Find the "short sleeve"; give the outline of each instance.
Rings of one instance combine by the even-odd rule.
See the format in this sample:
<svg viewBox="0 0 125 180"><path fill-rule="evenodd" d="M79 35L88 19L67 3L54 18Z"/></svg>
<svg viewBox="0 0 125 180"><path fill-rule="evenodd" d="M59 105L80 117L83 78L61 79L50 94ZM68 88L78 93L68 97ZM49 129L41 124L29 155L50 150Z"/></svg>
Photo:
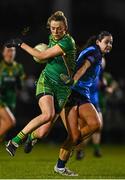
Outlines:
<svg viewBox="0 0 125 180"><path fill-rule="evenodd" d="M88 55L86 58L92 65L96 60L94 56L95 55Z"/></svg>
<svg viewBox="0 0 125 180"><path fill-rule="evenodd" d="M73 49L73 44L75 44L74 40L68 37L66 37L64 38L57 43L61 48L63 50L64 54L68 53L66 52Z"/></svg>

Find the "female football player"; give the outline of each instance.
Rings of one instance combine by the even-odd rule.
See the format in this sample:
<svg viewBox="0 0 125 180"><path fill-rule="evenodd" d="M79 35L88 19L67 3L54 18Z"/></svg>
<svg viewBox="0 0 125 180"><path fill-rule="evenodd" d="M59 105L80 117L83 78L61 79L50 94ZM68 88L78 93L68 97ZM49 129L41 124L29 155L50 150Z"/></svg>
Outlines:
<svg viewBox="0 0 125 180"><path fill-rule="evenodd" d="M15 137L14 137L11 142L10 140L6 148L9 153L13 156L15 154L15 150L26 136L35 129L44 124L48 123L52 124L54 119L55 119L56 114L58 117L58 115L64 106L71 92L70 85L71 84L65 84L62 79L62 77L66 75L71 78L74 72L76 64L75 62L75 58L76 50L75 43L73 39L68 33L68 29L67 20L63 13L59 11L56 11L48 20L48 27L50 28L50 32L51 34L49 38L49 47L47 50L40 52L31 47L23 42L19 39L15 39L11 41L10 40L10 45L8 42L8 46L19 46L27 52L33 56L41 60L41 61L47 59L48 59L48 62L45 68L42 72L38 81L36 90L36 94L38 101L39 106L41 110L41 114L29 122L27 126Z"/></svg>
<svg viewBox="0 0 125 180"><path fill-rule="evenodd" d="M84 140L101 128L101 121L99 116L98 113L95 108L92 104L90 98L90 88L98 76L100 72L102 57L112 49L112 45L113 39L112 35L108 32L104 31L99 34L99 35L94 37L90 39L86 47L80 54L77 60L77 70L73 78L76 82L74 86L72 86L72 93L69 99L69 102L68 107L70 107L70 109L67 115L67 119L68 137L64 144L60 150L59 157L58 161L54 168L54 171L60 174L65 175L72 175L74 174L69 174L67 173L67 169L65 166L70 156L71 151L73 147L77 145ZM79 119L84 122L82 127L82 123L79 130L79 128L78 119ZM75 172L74 175L76 175Z"/></svg>
<svg viewBox="0 0 125 180"><path fill-rule="evenodd" d="M3 59L0 63L0 141L2 141L4 135L14 126L16 122L15 118L13 114L16 106L16 90L21 88L23 79L24 79L24 71L22 65L18 63L14 60L15 58L16 51L15 47L7 48L5 43L2 52Z"/></svg>

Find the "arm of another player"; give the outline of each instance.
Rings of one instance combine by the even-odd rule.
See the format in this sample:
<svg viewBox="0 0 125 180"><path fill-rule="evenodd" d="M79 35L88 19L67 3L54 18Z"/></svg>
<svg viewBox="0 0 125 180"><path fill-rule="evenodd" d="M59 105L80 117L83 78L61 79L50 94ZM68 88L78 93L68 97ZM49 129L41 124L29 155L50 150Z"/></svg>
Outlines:
<svg viewBox="0 0 125 180"><path fill-rule="evenodd" d="M78 81L85 73L87 70L91 65L90 61L86 59L84 63L83 64L75 74L73 78L75 80L73 81Z"/></svg>

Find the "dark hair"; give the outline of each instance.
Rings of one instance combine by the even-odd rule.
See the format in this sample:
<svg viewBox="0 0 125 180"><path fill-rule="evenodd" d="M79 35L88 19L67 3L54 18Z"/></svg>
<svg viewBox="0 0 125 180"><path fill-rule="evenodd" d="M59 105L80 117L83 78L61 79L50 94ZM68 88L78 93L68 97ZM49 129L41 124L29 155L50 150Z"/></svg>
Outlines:
<svg viewBox="0 0 125 180"><path fill-rule="evenodd" d="M7 48L7 43L9 42L6 42L2 44L0 50L2 53L4 50L6 46Z"/></svg>
<svg viewBox="0 0 125 180"><path fill-rule="evenodd" d="M63 21L64 24L66 28L67 31L68 27L67 19L62 11L58 11L56 12L49 17L47 23L47 28L50 28L50 24L52 20L57 21Z"/></svg>
<svg viewBox="0 0 125 180"><path fill-rule="evenodd" d="M10 41L9 39L8 41L4 42L0 47L0 51L2 54L5 48L9 48L8 45ZM11 48L11 47L10 46L10 48Z"/></svg>
<svg viewBox="0 0 125 180"><path fill-rule="evenodd" d="M107 31L102 31L97 35L91 36L86 43L84 47L85 48L89 46L94 45L96 44L96 40L102 41L101 40L106 36L112 36L112 34Z"/></svg>

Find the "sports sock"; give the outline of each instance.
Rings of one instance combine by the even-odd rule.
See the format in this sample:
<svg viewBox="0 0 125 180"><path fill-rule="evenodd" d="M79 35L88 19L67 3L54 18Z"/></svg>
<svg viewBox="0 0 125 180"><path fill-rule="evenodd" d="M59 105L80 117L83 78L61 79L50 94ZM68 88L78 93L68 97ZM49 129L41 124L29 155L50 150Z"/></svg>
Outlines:
<svg viewBox="0 0 125 180"><path fill-rule="evenodd" d="M67 161L65 160L61 160L59 157L57 164L57 168L64 168Z"/></svg>
<svg viewBox="0 0 125 180"><path fill-rule="evenodd" d="M20 145L25 138L26 136L22 131L18 133L17 136L16 136L12 139L12 143L13 142L18 145Z"/></svg>
<svg viewBox="0 0 125 180"><path fill-rule="evenodd" d="M93 144L95 151L101 150L100 149L100 144Z"/></svg>
<svg viewBox="0 0 125 180"><path fill-rule="evenodd" d="M34 131L29 135L31 141L32 140L37 139L37 138Z"/></svg>

